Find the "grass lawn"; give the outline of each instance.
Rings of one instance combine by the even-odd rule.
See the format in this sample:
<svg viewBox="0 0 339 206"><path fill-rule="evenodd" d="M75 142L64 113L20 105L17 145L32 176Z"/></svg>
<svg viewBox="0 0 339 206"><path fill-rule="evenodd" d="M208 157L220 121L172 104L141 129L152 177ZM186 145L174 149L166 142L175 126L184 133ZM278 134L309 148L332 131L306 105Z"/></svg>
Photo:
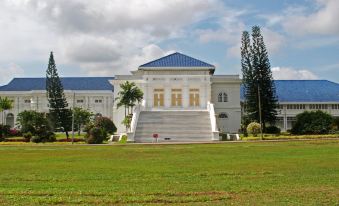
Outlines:
<svg viewBox="0 0 339 206"><path fill-rule="evenodd" d="M279 142L249 142L214 144L169 145L105 145L101 146L67 145L46 145L0 146L0 205L39 205L53 204L68 205L72 204L83 205L102 205L106 204L115 205L162 205L262 205L339 205L339 140L313 140L311 141Z"/></svg>

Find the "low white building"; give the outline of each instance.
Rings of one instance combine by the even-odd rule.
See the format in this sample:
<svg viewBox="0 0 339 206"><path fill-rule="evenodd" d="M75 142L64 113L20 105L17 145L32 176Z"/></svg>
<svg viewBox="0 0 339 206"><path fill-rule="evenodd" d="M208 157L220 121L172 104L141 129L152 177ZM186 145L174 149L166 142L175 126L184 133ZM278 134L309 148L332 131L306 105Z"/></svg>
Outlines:
<svg viewBox="0 0 339 206"><path fill-rule="evenodd" d="M66 77L61 79L69 107L81 107L90 110L96 115L106 116L112 118L113 92L113 88L109 81L113 77ZM13 108L10 110L0 114L0 123L6 123L14 128L17 116L20 112L27 110L33 110L41 112L49 112L47 97L45 87L46 89L46 78L15 78L8 84L0 87L0 97L7 97L13 101ZM3 117L4 113L5 117Z"/></svg>
<svg viewBox="0 0 339 206"><path fill-rule="evenodd" d="M291 130L293 124L296 120L296 116L301 113L305 111L313 111L320 110L328 113L335 117L339 117L339 84L337 83L326 80L275 80L276 94L278 98L278 103L279 105L276 125L283 131ZM243 102L244 99L244 92L242 86L241 98Z"/></svg>

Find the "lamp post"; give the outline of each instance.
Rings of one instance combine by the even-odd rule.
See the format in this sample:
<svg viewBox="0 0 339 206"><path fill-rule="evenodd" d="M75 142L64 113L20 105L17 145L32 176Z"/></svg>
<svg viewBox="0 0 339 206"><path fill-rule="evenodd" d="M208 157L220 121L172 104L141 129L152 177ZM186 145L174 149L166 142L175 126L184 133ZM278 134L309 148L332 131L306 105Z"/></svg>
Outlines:
<svg viewBox="0 0 339 206"><path fill-rule="evenodd" d="M75 91L73 94L73 98L72 113L72 145L74 142L74 123L75 117L74 113L75 101Z"/></svg>

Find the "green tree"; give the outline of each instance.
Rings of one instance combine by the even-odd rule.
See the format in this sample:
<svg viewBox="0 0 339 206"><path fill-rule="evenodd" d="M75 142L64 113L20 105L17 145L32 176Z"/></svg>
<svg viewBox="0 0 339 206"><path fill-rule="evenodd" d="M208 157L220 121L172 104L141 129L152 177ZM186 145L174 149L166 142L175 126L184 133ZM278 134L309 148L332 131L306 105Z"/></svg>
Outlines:
<svg viewBox="0 0 339 206"><path fill-rule="evenodd" d="M13 101L7 98L8 97L2 98L0 96L0 112L2 112L3 121L2 119L2 121L4 125L6 125L6 121L5 112L7 110L9 110L13 108Z"/></svg>
<svg viewBox="0 0 339 206"><path fill-rule="evenodd" d="M52 131L52 128L51 123L47 117L48 116L44 113L38 112L30 110L31 111L24 111L19 113L17 119L17 121L21 127L21 133L22 131L24 137L29 140L29 139L33 142L37 143L42 142L52 142L56 140L55 135Z"/></svg>
<svg viewBox="0 0 339 206"><path fill-rule="evenodd" d="M329 114L320 110L316 111L306 111L297 115L296 117L296 121L293 126L291 130L292 135L293 134L300 134L298 135L307 134L328 134L333 122L333 117Z"/></svg>
<svg viewBox="0 0 339 206"><path fill-rule="evenodd" d="M54 128L62 127L64 130L68 139L69 136L68 131L71 131L72 114L71 110L67 108L68 104L64 94L63 86L59 77L54 59L53 52L51 52L50 55L48 67L46 73L46 86L47 96L49 103L49 117L53 124Z"/></svg>
<svg viewBox="0 0 339 206"><path fill-rule="evenodd" d="M93 118L93 113L85 109L79 107L75 107L73 110L74 114L74 121L75 125L77 125L78 130L78 134L80 137L81 128L85 125L89 123L90 123L92 116Z"/></svg>
<svg viewBox="0 0 339 206"><path fill-rule="evenodd" d="M268 55L262 34L259 26L254 26L252 29L252 46L249 33L245 30L242 35L241 58L241 63L242 67L245 102L245 111L251 120L259 122L260 120L260 116L259 105L261 109L262 128L266 128L266 123L275 124L277 112L276 110L277 106L277 98L269 60Z"/></svg>
<svg viewBox="0 0 339 206"><path fill-rule="evenodd" d="M126 81L125 83L121 84L120 85L121 91L118 92L118 97L115 99L118 101L117 106L118 108L122 106L124 106L125 110L125 118L132 113L133 109L137 102L139 103L142 101L143 97L143 93L139 87L138 88L134 82L132 82ZM128 125L126 125L126 130L128 129Z"/></svg>

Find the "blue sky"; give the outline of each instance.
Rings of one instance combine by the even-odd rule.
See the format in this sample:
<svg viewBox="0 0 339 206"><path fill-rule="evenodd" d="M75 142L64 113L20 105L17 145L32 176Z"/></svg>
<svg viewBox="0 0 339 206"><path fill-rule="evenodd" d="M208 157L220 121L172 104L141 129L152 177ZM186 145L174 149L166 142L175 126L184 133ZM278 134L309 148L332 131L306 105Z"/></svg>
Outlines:
<svg viewBox="0 0 339 206"><path fill-rule="evenodd" d="M172 52L178 51L216 65L216 74L240 74L240 42L242 30L250 31L253 24L261 27L268 50L273 74L276 79L326 79L339 82L339 0L281 0L277 1L267 0L256 0L252 1L238 0L175 0L171 1L151 0L140 1L136 0L102 0L99 5L96 0L5 0L0 3L0 60L0 84L5 84L14 77L34 77L44 76L50 51L54 51L58 69L61 76L111 76L117 74L126 74L135 69L139 65Z"/></svg>

